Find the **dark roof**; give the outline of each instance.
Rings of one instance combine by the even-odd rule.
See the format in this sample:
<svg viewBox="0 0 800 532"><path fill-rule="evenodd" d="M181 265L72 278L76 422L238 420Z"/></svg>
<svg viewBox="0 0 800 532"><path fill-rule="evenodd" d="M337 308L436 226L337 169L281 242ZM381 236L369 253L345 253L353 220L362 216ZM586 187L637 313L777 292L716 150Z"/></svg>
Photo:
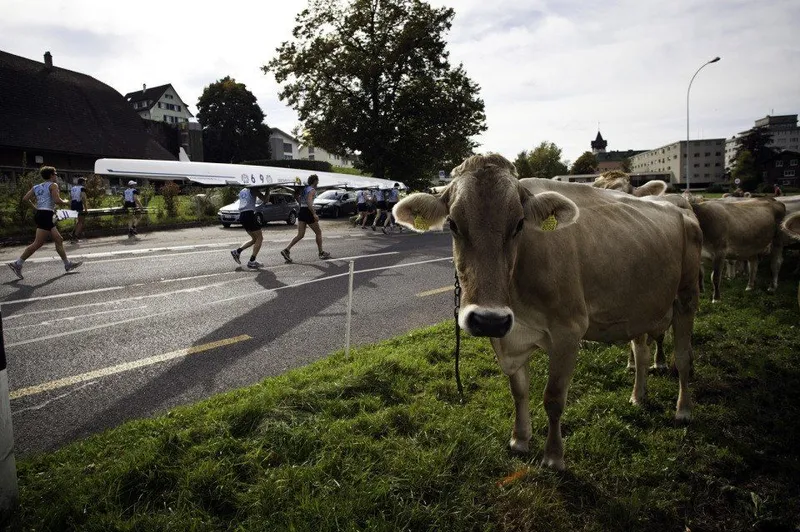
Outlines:
<svg viewBox="0 0 800 532"><path fill-rule="evenodd" d="M147 133L142 119L120 93L109 86L87 75L35 61L0 51L0 146L77 154L101 157L115 157L175 160L175 157Z"/></svg>
<svg viewBox="0 0 800 532"><path fill-rule="evenodd" d="M598 131L597 135L595 140L591 142L591 147L594 149L604 149L607 145L607 141L604 140L600 132Z"/></svg>
<svg viewBox="0 0 800 532"><path fill-rule="evenodd" d="M129 92L123 97L131 103L136 102L150 100L154 103L157 102L164 93L171 85L169 84L148 88L142 91Z"/></svg>
<svg viewBox="0 0 800 532"><path fill-rule="evenodd" d="M642 153L647 150L629 150L625 151L611 151L594 154L598 162L618 161L622 161L623 159L632 157L635 155Z"/></svg>

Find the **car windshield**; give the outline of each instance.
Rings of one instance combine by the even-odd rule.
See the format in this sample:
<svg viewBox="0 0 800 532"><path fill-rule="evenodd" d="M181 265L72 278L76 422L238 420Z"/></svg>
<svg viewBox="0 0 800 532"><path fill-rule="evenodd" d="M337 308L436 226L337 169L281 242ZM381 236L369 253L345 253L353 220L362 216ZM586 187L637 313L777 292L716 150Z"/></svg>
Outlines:
<svg viewBox="0 0 800 532"><path fill-rule="evenodd" d="M316 198L323 199L339 199L343 194L342 192L333 190L328 190L323 192Z"/></svg>

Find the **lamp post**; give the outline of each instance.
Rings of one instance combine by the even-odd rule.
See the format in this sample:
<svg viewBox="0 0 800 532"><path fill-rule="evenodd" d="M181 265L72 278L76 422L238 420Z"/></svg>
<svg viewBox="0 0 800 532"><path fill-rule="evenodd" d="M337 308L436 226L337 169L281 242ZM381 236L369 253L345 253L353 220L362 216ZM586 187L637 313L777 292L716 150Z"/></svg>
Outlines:
<svg viewBox="0 0 800 532"><path fill-rule="evenodd" d="M719 61L721 57L715 57L715 58L703 64L695 73L692 77L687 90L687 116L686 120L687 128L686 162L685 166L686 172L686 192L689 192L690 183L689 166L690 157L689 156L689 95L692 83L699 72L706 66Z"/></svg>

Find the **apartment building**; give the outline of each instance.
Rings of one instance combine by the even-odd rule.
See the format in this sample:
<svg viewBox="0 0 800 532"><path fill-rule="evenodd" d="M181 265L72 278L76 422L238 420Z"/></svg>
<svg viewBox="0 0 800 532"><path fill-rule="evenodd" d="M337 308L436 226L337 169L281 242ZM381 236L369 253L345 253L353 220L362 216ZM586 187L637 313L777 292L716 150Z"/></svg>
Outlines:
<svg viewBox="0 0 800 532"><path fill-rule="evenodd" d="M686 141L678 141L631 157L631 173L659 173L671 176L669 182L674 185L686 185L686 158L689 157L689 176L690 186L700 188L724 181L725 171L724 165L725 155L725 138L693 140L689 142L688 152Z"/></svg>
<svg viewBox="0 0 800 532"><path fill-rule="evenodd" d="M125 95L125 99L131 104L133 108L143 119L168 123L175 125L188 122L193 116L185 102L179 96L171 84L148 88L144 84L141 91L130 92Z"/></svg>
<svg viewBox="0 0 800 532"><path fill-rule="evenodd" d="M725 149L725 168L730 170L733 164L740 137L744 136L754 129L759 128L772 135L772 141L768 146L777 152L786 151L791 151L796 152L800 151L800 129L798 126L798 114L784 115L771 116L769 115L754 122L754 127L749 130L741 132L726 140Z"/></svg>

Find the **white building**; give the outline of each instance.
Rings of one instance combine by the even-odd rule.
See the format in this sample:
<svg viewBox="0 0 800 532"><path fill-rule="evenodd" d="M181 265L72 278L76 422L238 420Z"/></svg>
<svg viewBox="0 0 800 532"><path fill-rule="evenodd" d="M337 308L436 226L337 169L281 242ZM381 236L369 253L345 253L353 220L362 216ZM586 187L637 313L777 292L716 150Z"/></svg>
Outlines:
<svg viewBox="0 0 800 532"><path fill-rule="evenodd" d="M689 158L690 187L703 187L724 181L725 138L693 140L689 142ZM670 184L686 184L686 141L678 141L631 157L631 173L656 173L670 175Z"/></svg>
<svg viewBox="0 0 800 532"><path fill-rule="evenodd" d="M753 129L759 128L772 135L772 141L768 146L777 152L786 151L800 152L800 128L798 128L798 114L790 115L767 116L761 119L755 121ZM739 144L739 138L749 133L752 129L747 131L741 132L726 140L725 151L725 168L730 170L733 165L735 154Z"/></svg>
<svg viewBox="0 0 800 532"><path fill-rule="evenodd" d="M161 121L173 124L187 123L193 116L185 102L180 98L171 84L148 88L144 84L142 90L125 94L125 98L139 115L146 120Z"/></svg>
<svg viewBox="0 0 800 532"><path fill-rule="evenodd" d="M354 157L346 156L340 156L332 154L321 148L310 145L305 145L301 144L299 147L299 158L304 160L321 161L327 162L334 166L350 168L354 168Z"/></svg>

